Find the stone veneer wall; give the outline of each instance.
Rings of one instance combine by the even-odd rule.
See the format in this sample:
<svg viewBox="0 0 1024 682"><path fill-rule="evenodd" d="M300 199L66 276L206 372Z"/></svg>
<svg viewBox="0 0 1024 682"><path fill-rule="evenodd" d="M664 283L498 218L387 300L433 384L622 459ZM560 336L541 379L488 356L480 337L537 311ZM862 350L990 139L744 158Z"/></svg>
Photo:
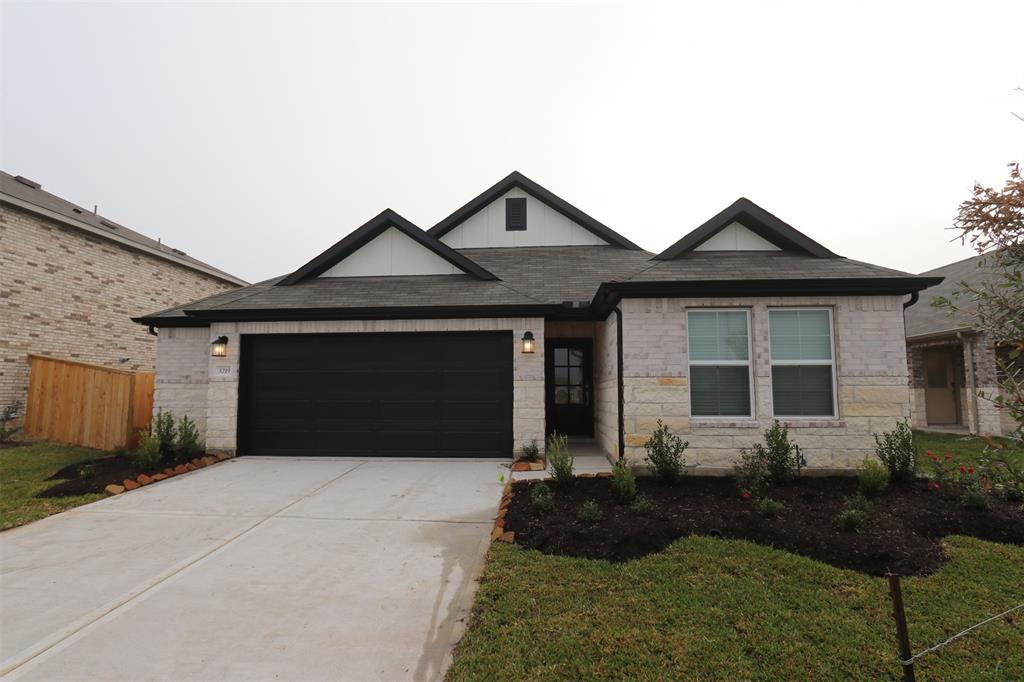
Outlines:
<svg viewBox="0 0 1024 682"><path fill-rule="evenodd" d="M533 439L542 445L545 435L544 358L545 327L543 318L484 318L466 319L215 323L210 328L161 330L157 371L157 407L191 415L198 410L200 400L205 411L204 428L206 449L213 451L234 451L236 447L238 403L239 351L241 334L417 332L441 332L510 330L514 340L513 387L513 426L514 446L517 450ZM209 356L209 344L220 335L228 336L229 341L227 358L216 358ZM533 331L537 350L532 354L521 354L520 339L525 331Z"/></svg>
<svg viewBox="0 0 1024 682"><path fill-rule="evenodd" d="M845 469L855 467L875 448L872 433L890 429L910 412L902 296L813 297L624 299L620 304L624 317L624 383L626 458L635 465L641 463L644 452L642 446L661 418L672 430L690 443L686 461L714 472L729 469L741 451L761 439L761 433L773 421L769 349L768 308L778 306L827 306L833 309L839 415L835 418L788 420L794 440L801 446L811 469ZM751 313L755 405L753 417L730 420L690 418L689 409L686 309L704 307L749 309Z"/></svg>
<svg viewBox="0 0 1024 682"><path fill-rule="evenodd" d="M3 203L0 207L0 394L0 406L27 398L30 353L137 371L153 371L156 357L156 339L130 319L233 288L237 286L200 272L88 234L58 222Z"/></svg>

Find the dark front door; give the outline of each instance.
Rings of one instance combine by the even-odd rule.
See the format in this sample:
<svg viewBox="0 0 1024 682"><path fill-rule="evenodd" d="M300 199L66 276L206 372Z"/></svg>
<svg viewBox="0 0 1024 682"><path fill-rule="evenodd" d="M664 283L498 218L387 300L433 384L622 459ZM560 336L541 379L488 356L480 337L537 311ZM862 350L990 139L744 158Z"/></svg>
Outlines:
<svg viewBox="0 0 1024 682"><path fill-rule="evenodd" d="M547 430L562 435L579 435L592 436L594 431L593 407L592 344L590 339L549 339L545 340L546 346Z"/></svg>
<svg viewBox="0 0 1024 682"><path fill-rule="evenodd" d="M512 448L513 343L511 332L471 333L248 335L242 336L239 405L239 450L241 454L351 456L511 456Z"/></svg>

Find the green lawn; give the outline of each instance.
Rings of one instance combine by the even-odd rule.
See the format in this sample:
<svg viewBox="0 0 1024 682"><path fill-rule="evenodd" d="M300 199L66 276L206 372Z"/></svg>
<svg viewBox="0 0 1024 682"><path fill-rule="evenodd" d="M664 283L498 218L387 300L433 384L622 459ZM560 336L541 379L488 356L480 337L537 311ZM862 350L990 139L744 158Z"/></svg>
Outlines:
<svg viewBox="0 0 1024 682"><path fill-rule="evenodd" d="M38 498L34 495L58 482L44 480L68 464L87 461L110 455L111 453L88 448L50 443L35 443L29 445L0 449L0 530L11 528L58 512L103 498L105 494L91 494L79 496L56 498Z"/></svg>
<svg viewBox="0 0 1024 682"><path fill-rule="evenodd" d="M924 452L931 451L942 457L945 453L952 453L956 462L964 465L976 464L978 456L982 454L986 445L986 441L979 437L934 433L914 430L914 440L920 454L919 459L919 464L926 473L929 469ZM1024 466L1024 452L1018 451L1014 456L1020 465ZM1005 439L997 439L997 441L1006 443Z"/></svg>
<svg viewBox="0 0 1024 682"><path fill-rule="evenodd" d="M747 542L696 537L677 541L664 552L622 564L551 556L501 543L492 544L468 633L458 647L448 680L561 680L565 679L724 680L898 679L899 670L886 581ZM903 580L913 651L918 651L978 621L1024 601L1024 548L953 536L946 541L953 560L934 576ZM1024 614L1015 613L1012 622L995 621L918 663L918 680L1024 680Z"/></svg>

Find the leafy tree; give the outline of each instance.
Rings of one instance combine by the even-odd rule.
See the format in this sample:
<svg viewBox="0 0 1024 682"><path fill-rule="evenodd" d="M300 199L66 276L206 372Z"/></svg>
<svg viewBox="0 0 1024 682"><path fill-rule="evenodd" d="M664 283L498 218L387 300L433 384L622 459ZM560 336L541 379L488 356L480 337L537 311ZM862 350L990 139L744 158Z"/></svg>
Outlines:
<svg viewBox="0 0 1024 682"><path fill-rule="evenodd" d="M969 198L961 204L953 229L958 231L962 242L970 244L983 257L983 266L991 276L972 283L961 282L950 298L936 297L932 304L973 317L977 329L985 332L992 343L998 348L997 359L1001 376L999 396L985 396L1007 411L1017 424L1013 438L1019 448L1024 444L1024 182L1018 162L1009 165L1009 177L1002 188L988 188L976 183Z"/></svg>

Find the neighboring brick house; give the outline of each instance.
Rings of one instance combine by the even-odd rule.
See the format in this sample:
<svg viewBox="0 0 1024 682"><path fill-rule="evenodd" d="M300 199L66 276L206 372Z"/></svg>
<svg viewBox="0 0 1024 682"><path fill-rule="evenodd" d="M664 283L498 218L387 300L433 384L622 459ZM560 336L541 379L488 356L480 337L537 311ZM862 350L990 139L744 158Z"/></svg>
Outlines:
<svg viewBox="0 0 1024 682"><path fill-rule="evenodd" d="M37 354L132 370L155 370L156 339L130 319L154 308L164 308L242 286L245 282L170 247L42 190L37 182L0 172L0 406L26 399L29 376L29 354Z"/></svg>
<svg viewBox="0 0 1024 682"><path fill-rule="evenodd" d="M985 270L984 256L975 256L926 272L921 276L945 278L942 282L921 292L920 301L906 309L907 357L910 370L912 424L916 427L955 432L959 431L995 435L1010 434L1016 427L1007 411L998 408L991 398L998 394L1000 373L997 357L1001 352L989 339L985 332L975 329L970 298L957 301L960 310L950 313L948 309L930 305L936 297L952 298L962 281L977 285L990 275Z"/></svg>
<svg viewBox="0 0 1024 682"><path fill-rule="evenodd" d="M939 281L841 258L748 200L742 198L659 254L650 253L520 174L512 173L426 232L388 209L294 272L250 287L137 318L138 323L158 326L158 407L189 414L203 425L207 449L270 455L512 456L514 450L553 432L590 439L610 457L641 463L644 443L660 420L691 443L686 459L706 471L723 471L777 418L789 425L812 470L850 469L874 449L873 432L888 430L911 413L902 305L907 296Z"/></svg>

